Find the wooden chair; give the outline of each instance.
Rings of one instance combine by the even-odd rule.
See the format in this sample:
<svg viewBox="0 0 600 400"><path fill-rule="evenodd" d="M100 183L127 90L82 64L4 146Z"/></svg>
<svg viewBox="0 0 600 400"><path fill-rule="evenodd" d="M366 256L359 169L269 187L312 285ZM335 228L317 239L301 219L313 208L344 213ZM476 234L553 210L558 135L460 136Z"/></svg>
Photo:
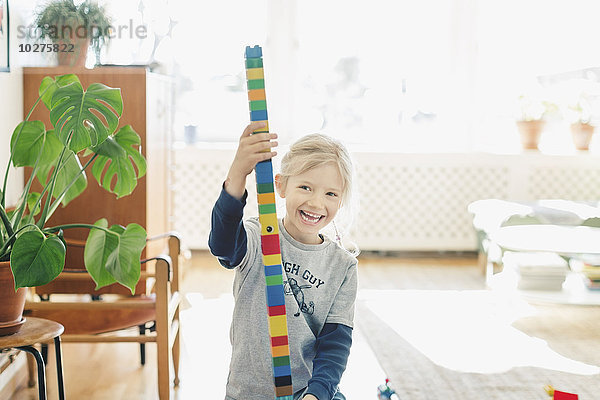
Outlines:
<svg viewBox="0 0 600 400"><path fill-rule="evenodd" d="M49 319L60 323L66 328L62 338L62 342L140 342L142 365L145 359L144 344L150 342L155 342L157 347L158 391L160 400L170 399L170 381L178 385L180 342L179 310L181 298L179 291L181 247L179 238L172 232L149 239L148 241L164 240L168 247L168 255L160 255L142 260L142 268L141 277L133 296L127 288L114 284L98 290L94 290L95 284L85 269L81 267L84 243L69 240L65 269L56 280L47 285L33 288L36 296L25 303L25 315ZM170 376L170 365L172 355L174 377Z"/></svg>

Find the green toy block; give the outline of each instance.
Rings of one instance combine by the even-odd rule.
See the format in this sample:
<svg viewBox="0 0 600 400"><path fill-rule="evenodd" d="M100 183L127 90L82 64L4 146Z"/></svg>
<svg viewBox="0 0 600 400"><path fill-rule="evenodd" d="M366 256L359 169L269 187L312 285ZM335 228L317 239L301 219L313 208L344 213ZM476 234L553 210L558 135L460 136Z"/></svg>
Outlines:
<svg viewBox="0 0 600 400"><path fill-rule="evenodd" d="M255 101L250 101L250 111L265 110L267 109L266 100L253 100Z"/></svg>
<svg viewBox="0 0 600 400"><path fill-rule="evenodd" d="M259 214L269 214L276 213L276 205L274 204L266 204L264 205L259 205Z"/></svg>
<svg viewBox="0 0 600 400"><path fill-rule="evenodd" d="M271 276L267 276L265 277L267 286L283 285L283 280L282 275L273 275Z"/></svg>
<svg viewBox="0 0 600 400"><path fill-rule="evenodd" d="M261 58L249 58L247 59L246 60L246 68L262 68L263 66L263 59Z"/></svg>
<svg viewBox="0 0 600 400"><path fill-rule="evenodd" d="M251 80L247 81L248 85L248 90L259 89L263 89L265 88L265 84L264 79L258 79L254 80Z"/></svg>
<svg viewBox="0 0 600 400"><path fill-rule="evenodd" d="M258 194L269 193L274 192L274 185L271 181L270 183L265 183L257 184L257 192Z"/></svg>
<svg viewBox="0 0 600 400"><path fill-rule="evenodd" d="M273 366L276 367L281 366L290 365L290 357L288 356L283 356L279 357L273 357Z"/></svg>

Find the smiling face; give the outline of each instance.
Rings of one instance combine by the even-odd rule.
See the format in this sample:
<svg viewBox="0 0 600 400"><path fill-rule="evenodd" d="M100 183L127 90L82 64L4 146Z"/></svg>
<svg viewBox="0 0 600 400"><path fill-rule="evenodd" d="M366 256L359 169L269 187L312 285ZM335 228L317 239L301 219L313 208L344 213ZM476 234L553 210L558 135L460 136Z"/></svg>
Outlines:
<svg viewBox="0 0 600 400"><path fill-rule="evenodd" d="M329 224L334 218L342 203L343 181L336 164L332 162L311 169L303 173L288 178L286 182L282 182L282 178L279 174L274 178L279 196L286 199L286 215L283 220L284 227L292 237L302 243L309 244L318 244L322 242L318 235L320 230Z"/></svg>

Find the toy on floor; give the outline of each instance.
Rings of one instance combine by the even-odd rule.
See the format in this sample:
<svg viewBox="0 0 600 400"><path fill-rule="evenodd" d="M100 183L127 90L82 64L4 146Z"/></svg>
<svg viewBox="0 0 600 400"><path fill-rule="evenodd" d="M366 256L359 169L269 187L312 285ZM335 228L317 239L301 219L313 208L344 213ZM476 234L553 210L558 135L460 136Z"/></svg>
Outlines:
<svg viewBox="0 0 600 400"><path fill-rule="evenodd" d="M291 371L284 289L282 274L282 261L280 248L278 222L276 212L272 163L270 159L256 164L255 171L257 188L262 250L267 293L267 309L276 400L292 400L293 395ZM265 127L253 132L253 134L269 132L262 53L261 46L247 47L245 53L246 71L250 117L251 122L265 122Z"/></svg>
<svg viewBox="0 0 600 400"><path fill-rule="evenodd" d="M377 390L378 400L400 400L399 396L396 393L389 385L389 379L386 378L385 383L385 384L379 386Z"/></svg>
<svg viewBox="0 0 600 400"><path fill-rule="evenodd" d="M552 397L553 400L578 400L579 398L577 394L574 394L555 390L551 385L548 385L544 388L548 395Z"/></svg>

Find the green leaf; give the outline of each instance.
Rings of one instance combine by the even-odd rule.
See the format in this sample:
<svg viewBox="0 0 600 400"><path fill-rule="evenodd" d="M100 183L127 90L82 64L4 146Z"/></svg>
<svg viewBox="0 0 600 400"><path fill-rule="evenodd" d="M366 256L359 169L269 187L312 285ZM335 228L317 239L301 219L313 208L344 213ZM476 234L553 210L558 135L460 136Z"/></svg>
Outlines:
<svg viewBox="0 0 600 400"><path fill-rule="evenodd" d="M96 283L96 289L109 285L116 282L116 280L105 267L109 256L117 247L119 243L119 237L126 229L118 225L113 225L109 230L119 235L112 235L100 229L91 229L87 239L84 254L84 259L85 265L92 278ZM107 228L107 220L103 218L97 221L94 225L100 227Z"/></svg>
<svg viewBox="0 0 600 400"><path fill-rule="evenodd" d="M40 193L36 192L30 192L27 198L27 204L29 212L32 216L34 216L38 214L41 210L41 203L38 204L37 203L39 199L40 197ZM37 204L37 208L35 206Z"/></svg>
<svg viewBox="0 0 600 400"><path fill-rule="evenodd" d="M11 138L11 152L13 165L16 167L23 166L33 166L40 156L40 164L46 164L58 157L63 146L58 141L55 136L46 132L44 124L40 121L26 121L20 123L15 129ZM44 145L41 155L39 153Z"/></svg>
<svg viewBox="0 0 600 400"><path fill-rule="evenodd" d="M15 281L15 289L22 287L38 286L46 284L56 278L61 272L64 266L66 250L61 240L55 235L44 236L39 230L24 232L16 240L13 246L10 262Z"/></svg>
<svg viewBox="0 0 600 400"><path fill-rule="evenodd" d="M140 276L141 264L140 259L142 250L146 244L146 231L139 224L129 224L121 235L118 246L109 256L107 260L106 268L115 279L124 286L128 287L133 294L135 290L135 286L139 280Z"/></svg>
<svg viewBox="0 0 600 400"><path fill-rule="evenodd" d="M60 141L57 136L54 130L50 130L46 132L46 140L38 166L43 166L55 163L59 156L64 146Z"/></svg>
<svg viewBox="0 0 600 400"><path fill-rule="evenodd" d="M137 179L146 174L146 161L140 153L140 149L133 146L139 146L141 142L139 135L134 131L130 125L122 127L113 137L110 137L100 145L92 149L99 155L92 168L92 173L98 182L108 191L116 194L118 198L131 194L137 184Z"/></svg>
<svg viewBox="0 0 600 400"><path fill-rule="evenodd" d="M75 179L74 183L69 189L61 200L61 204L65 206L71 201L80 195L87 188L87 177L85 172L81 172L82 166L78 156L68 149L65 155L56 179L55 187L52 193L52 197L57 198L68 185ZM46 165L39 168L37 175L38 180L46 186L48 177L52 168L55 167L57 160L52 164Z"/></svg>
<svg viewBox="0 0 600 400"><path fill-rule="evenodd" d="M65 86L57 88L52 98L50 116L51 121L57 131L59 138L63 144L67 145L70 139L69 148L76 153L89 146L96 146L105 141L108 136L115 132L121 115L123 106L120 89L111 87L97 83L91 84L85 92L79 82L74 82Z"/></svg>
<svg viewBox="0 0 600 400"><path fill-rule="evenodd" d="M51 171L54 166L54 164L47 164L49 165L44 165L38 168L36 175L36 176L38 180L41 184L42 186L46 186Z"/></svg>
<svg viewBox="0 0 600 400"><path fill-rule="evenodd" d="M56 90L60 87L65 86L71 83L76 82L80 82L77 76L73 74L66 75L58 76L54 79L48 76L43 79L40 85L39 92L42 101L46 106L51 111L51 104L52 98Z"/></svg>
<svg viewBox="0 0 600 400"><path fill-rule="evenodd" d="M82 168L83 168L77 155L71 151L67 151L66 161L61 166L57 178L54 190L52 196L57 198L68 185L75 179L74 183L67 191L61 202L64 207L71 201L80 195L87 188L87 178L85 172L81 172Z"/></svg>
<svg viewBox="0 0 600 400"><path fill-rule="evenodd" d="M38 170L36 176L42 185L45 186L47 182L47 178L50 171L57 161L64 146L57 137L54 130L50 130L46 132L46 143L44 146L40 160L38 164Z"/></svg>

